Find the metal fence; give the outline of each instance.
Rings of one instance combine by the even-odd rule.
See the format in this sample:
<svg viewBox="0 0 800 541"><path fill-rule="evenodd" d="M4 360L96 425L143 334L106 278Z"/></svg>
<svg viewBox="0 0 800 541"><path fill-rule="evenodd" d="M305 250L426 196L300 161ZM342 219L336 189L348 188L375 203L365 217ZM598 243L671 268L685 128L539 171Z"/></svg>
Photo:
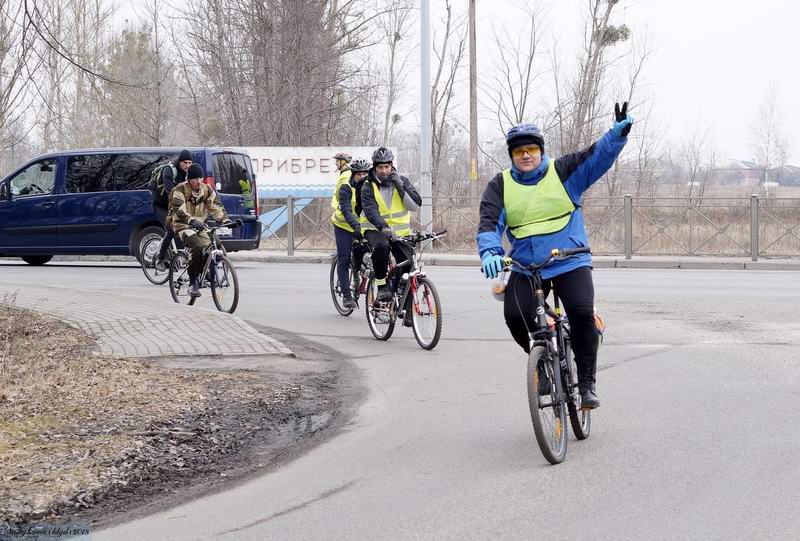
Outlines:
<svg viewBox="0 0 800 541"><path fill-rule="evenodd" d="M640 198L628 195L613 198L593 197L584 199L583 206L586 227L593 253L598 255L651 256L693 256L748 257L755 261L760 257L800 257L800 198L721 197L679 198L672 197ZM261 248L283 250L291 255L296 250L334 250L335 244L330 218L333 210L329 198L290 198L262 200L260 220L264 223ZM437 251L455 253L473 253L475 249L475 236L479 220L478 210L480 198L475 196L437 197L433 202L433 224L420 224L418 212L413 215L412 226L418 229L448 230L448 234L432 248Z"/></svg>

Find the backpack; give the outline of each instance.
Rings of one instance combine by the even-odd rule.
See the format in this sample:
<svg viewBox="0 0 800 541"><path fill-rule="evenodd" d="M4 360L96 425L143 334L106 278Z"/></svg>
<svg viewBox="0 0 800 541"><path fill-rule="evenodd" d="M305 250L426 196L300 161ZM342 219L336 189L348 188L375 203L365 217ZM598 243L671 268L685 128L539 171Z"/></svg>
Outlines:
<svg viewBox="0 0 800 541"><path fill-rule="evenodd" d="M165 187L162 176L163 170L168 167L170 167L173 173L173 177L177 182L177 170L175 166L171 161L157 166L152 171L148 187L154 199L158 200L166 204L168 195L165 192Z"/></svg>

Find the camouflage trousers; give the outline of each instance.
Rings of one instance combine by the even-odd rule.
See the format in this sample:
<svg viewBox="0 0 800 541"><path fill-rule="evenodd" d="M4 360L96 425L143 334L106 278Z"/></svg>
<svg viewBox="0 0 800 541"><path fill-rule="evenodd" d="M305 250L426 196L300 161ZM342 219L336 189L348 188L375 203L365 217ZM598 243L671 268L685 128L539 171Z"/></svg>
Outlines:
<svg viewBox="0 0 800 541"><path fill-rule="evenodd" d="M191 280L195 280L202 272L204 261L202 254L204 249L211 245L211 241L208 235L205 231L197 232L185 230L178 233L189 252L189 264L188 273Z"/></svg>

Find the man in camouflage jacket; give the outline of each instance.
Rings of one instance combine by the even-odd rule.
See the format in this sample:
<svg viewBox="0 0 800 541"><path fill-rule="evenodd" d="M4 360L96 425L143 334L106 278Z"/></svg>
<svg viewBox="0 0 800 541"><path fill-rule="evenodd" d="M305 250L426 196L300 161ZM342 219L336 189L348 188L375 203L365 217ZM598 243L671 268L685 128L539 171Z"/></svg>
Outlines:
<svg viewBox="0 0 800 541"><path fill-rule="evenodd" d="M204 174L202 167L196 163L191 165L187 174L187 180L177 185L170 194L170 210L166 222L171 225L176 234L189 251L189 266L188 271L191 282L189 293L191 297L200 297L200 291L199 276L203 269L204 261L202 256L203 250L212 244L210 238L203 225L209 214L219 223L229 222L226 212L217 193L202 181Z"/></svg>

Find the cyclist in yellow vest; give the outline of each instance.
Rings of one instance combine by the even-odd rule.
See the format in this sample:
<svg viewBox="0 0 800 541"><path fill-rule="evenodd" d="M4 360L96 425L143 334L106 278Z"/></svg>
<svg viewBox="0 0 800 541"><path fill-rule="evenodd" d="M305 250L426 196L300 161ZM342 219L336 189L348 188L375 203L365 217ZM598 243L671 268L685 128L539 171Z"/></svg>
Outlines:
<svg viewBox="0 0 800 541"><path fill-rule="evenodd" d="M615 125L596 142L584 150L552 160L545 152L544 138L540 130L533 124L521 124L513 127L505 135L512 166L494 177L487 185L480 204L480 223L477 235L478 250L486 278L496 278L503 266L502 235L505 231L511 246L511 257L524 265L543 262L554 248L571 248L589 246L580 203L582 194L612 166L625 145L633 120L627 113L627 103L615 107ZM572 345L578 370L579 386L583 407L599 407L595 385L598 333L594 318L594 289L591 272L592 263L590 254L582 254L553 264L542 270L547 295L551 283L556 286L570 322ZM514 340L529 353L529 329L534 327L535 299L531 282L523 271L514 268L504 294L504 315ZM549 388L549 382L544 381L540 389Z"/></svg>
<svg viewBox="0 0 800 541"><path fill-rule="evenodd" d="M353 308L357 306L350 289L349 274L353 239L362 240L361 227L358 216L361 210L360 199L360 189L370 168L370 163L362 159L357 159L350 163L348 173L348 181L340 184L332 199L332 205L334 209L331 220L333 224L337 249L337 272L345 308Z"/></svg>
<svg viewBox="0 0 800 541"><path fill-rule="evenodd" d="M413 255L413 249L405 243L398 242L398 238L410 235L410 212L419 209L422 203L421 197L408 178L399 174L393 164L394 157L392 152L384 147L379 147L372 155L372 167L361 189L362 211L362 229L366 238L373 247L372 257L376 281L378 288L377 301L384 302L391 300L392 294L390 287L386 282L390 248L397 262L408 260ZM410 310L405 312L410 316Z"/></svg>

